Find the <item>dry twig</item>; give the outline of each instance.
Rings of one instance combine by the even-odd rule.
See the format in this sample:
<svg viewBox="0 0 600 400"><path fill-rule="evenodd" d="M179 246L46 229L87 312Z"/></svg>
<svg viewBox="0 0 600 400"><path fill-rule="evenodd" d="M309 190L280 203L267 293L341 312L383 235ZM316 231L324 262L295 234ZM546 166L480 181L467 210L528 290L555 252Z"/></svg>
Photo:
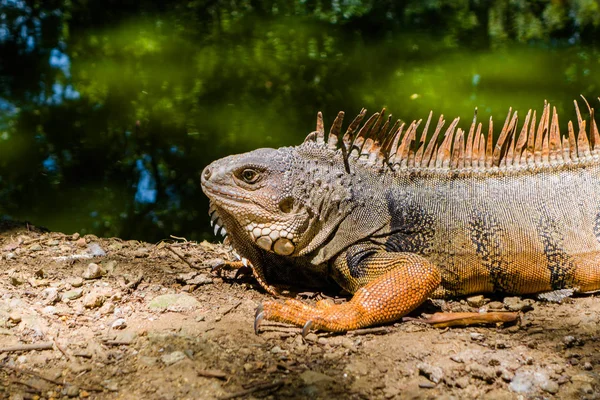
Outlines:
<svg viewBox="0 0 600 400"><path fill-rule="evenodd" d="M31 351L34 350L49 350L53 349L54 343L50 342L45 342L41 343L27 344L11 346L0 348L0 353L7 352Z"/></svg>

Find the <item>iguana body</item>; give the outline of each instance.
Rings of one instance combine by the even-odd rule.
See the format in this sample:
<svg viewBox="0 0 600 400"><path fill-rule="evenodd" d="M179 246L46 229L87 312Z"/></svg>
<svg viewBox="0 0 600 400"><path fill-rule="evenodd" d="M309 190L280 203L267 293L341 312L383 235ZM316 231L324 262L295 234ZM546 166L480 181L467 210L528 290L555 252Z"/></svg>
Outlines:
<svg viewBox="0 0 600 400"><path fill-rule="evenodd" d="M285 280L292 283L330 277L355 296L346 304L330 306L325 303L312 307L295 300L264 303L256 319L264 318L320 329L342 331L396 320L431 296L438 297L490 292L525 294L546 292L568 288L583 291L600 290L600 136L592 117L589 138L578 108L578 137L570 123L567 137L560 137L557 116L547 103L538 123L531 111L519 129L516 114L508 116L498 140L493 144L491 119L487 141L475 119L466 137L455 119L446 131L441 145L437 140L444 124L441 116L431 139L427 134L432 114L418 136L416 131L421 121L389 127L390 120L377 113L361 126L364 110L351 124L343 138L340 134L341 112L326 139L320 114L316 129L302 145L290 148L264 149L215 161L202 174L203 189L211 200L211 217L226 229L234 247L240 255L251 262L256 278L270 293L277 293L266 281Z"/></svg>

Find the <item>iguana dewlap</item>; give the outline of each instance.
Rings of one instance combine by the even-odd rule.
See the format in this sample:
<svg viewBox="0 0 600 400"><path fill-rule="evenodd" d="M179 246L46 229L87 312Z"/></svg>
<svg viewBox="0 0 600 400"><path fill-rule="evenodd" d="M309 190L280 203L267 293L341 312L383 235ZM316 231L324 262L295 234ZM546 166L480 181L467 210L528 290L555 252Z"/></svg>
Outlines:
<svg viewBox="0 0 600 400"><path fill-rule="evenodd" d="M362 111L341 136L343 113L339 113L327 135L319 112L317 128L300 146L275 149L262 149L217 160L202 171L202 188L211 201L211 218L217 224L215 232L227 233L235 250L252 265L255 277L268 292L277 293L267 282L277 280L299 285L310 280L331 278L354 296L342 305L317 304L316 308L295 300L265 302L259 310L258 322L261 318L332 331L344 331L397 320L428 298L489 292L532 294L571 288L582 292L600 289L600 136L590 107L591 122L584 121L576 104L578 128L569 122L567 136L560 136L557 112L547 103L540 117L530 111L519 126L517 114L510 110L498 139L494 143L491 118L487 137L475 119L467 133L457 127L457 118L445 129L443 115L430 136L431 113L422 130L420 120L407 125L378 113L362 123L366 110Z"/></svg>

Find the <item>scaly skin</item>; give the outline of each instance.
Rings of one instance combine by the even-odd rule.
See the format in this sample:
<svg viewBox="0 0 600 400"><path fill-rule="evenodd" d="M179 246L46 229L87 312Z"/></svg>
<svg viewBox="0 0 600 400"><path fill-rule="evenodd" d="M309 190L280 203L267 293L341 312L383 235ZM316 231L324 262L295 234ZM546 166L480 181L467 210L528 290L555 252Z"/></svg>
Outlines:
<svg viewBox="0 0 600 400"><path fill-rule="evenodd" d="M437 139L443 125L439 122L432 140L421 139L418 151L412 143L417 138L415 122L406 131L391 129L378 113L363 125L355 140L351 138L360 124L353 122L343 139L339 133L341 118L337 118L326 142L321 118L316 129L301 146L278 149L263 149L215 161L202 173L202 187L211 200L211 214L219 227L224 226L235 250L251 264L257 280L270 294L278 291L266 282L280 281L314 287L330 278L354 296L347 304L311 307L295 300L265 302L257 312L257 323L264 319L331 331L344 331L397 320L431 296L440 297L490 292L520 294L543 293L569 288L582 292L600 289L600 136L593 122L589 136L594 145L590 146L582 117L578 118L580 130L577 140L571 124L568 138L558 134L558 118L546 104L538 126L530 112L518 137L516 113L508 117L495 147L481 135L481 124L473 123L466 139L453 121L438 149Z"/></svg>

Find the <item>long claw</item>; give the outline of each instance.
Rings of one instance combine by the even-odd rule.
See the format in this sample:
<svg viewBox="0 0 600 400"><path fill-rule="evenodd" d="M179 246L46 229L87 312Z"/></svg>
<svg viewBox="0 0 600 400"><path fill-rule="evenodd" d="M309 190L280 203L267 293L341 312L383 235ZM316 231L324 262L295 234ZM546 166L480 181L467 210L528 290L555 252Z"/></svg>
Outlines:
<svg viewBox="0 0 600 400"><path fill-rule="evenodd" d="M261 303L257 308L255 316L254 327L255 334L258 335L258 331L260 324L264 318L263 307Z"/></svg>
<svg viewBox="0 0 600 400"><path fill-rule="evenodd" d="M302 330L302 337L305 338L310 331L311 328L313 324L313 322L314 321L310 320L306 322Z"/></svg>

